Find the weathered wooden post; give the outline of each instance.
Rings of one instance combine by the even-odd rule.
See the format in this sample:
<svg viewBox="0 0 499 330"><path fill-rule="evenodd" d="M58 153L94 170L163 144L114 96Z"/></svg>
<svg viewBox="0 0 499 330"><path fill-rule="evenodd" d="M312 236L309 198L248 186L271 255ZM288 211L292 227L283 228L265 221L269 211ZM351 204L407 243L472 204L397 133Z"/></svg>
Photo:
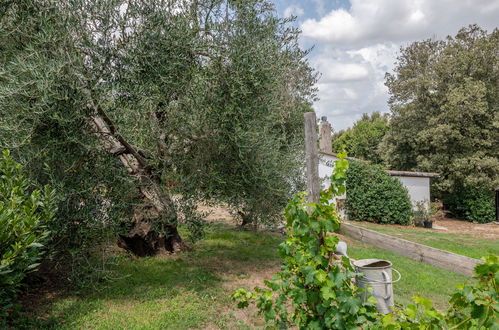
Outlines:
<svg viewBox="0 0 499 330"><path fill-rule="evenodd" d="M499 188L496 188L495 191L495 196L496 212L496 222L499 222Z"/></svg>
<svg viewBox="0 0 499 330"><path fill-rule="evenodd" d="M315 112L308 112L304 114L305 138L305 150L306 156L307 178L307 185L308 199L311 203L311 201L318 202L319 200L320 188L319 184L318 161L317 138L317 128L316 117Z"/></svg>
<svg viewBox="0 0 499 330"><path fill-rule="evenodd" d="M326 153L332 153L332 142L331 138L332 130L331 124L327 121L327 117L322 115L321 120L319 126L319 150Z"/></svg>

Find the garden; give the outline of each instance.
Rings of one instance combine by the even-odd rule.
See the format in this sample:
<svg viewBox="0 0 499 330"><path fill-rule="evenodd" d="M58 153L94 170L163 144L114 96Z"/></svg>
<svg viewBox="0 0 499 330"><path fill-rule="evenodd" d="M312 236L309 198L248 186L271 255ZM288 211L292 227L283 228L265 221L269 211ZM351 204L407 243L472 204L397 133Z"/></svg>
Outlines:
<svg viewBox="0 0 499 330"><path fill-rule="evenodd" d="M312 281L305 288L312 291L314 283L321 293L330 291L329 296L322 294L323 299L339 298L335 293L349 288L345 297L349 299L358 299L358 289L350 286L350 277L342 279L328 291L324 291L325 282L316 282L322 267L331 268L331 256L339 236L326 235L340 225L333 204L328 203L332 193L342 194L346 171L339 166L335 170L336 181L340 183L321 193L321 200L306 222L308 210L299 206L307 206L298 194L288 205L286 211L288 219L287 240L281 232L243 230L227 210L215 207L204 239L196 244L192 251L162 256L139 258L115 249L109 243L94 251L93 258L88 260L90 268L80 270L80 280L70 289L61 285L63 278L51 278L42 286L35 285L20 297L22 311L11 308L6 313L17 315L8 325L14 328L52 328L56 329L89 328L218 328L223 329L264 327L266 323L254 307L244 311L237 310L234 300L241 300L238 305L247 307L249 298L254 297L247 293L255 287L267 303L263 314L266 322L287 324L288 313L276 305L284 316L278 315L267 305L273 298L257 288L267 286L279 293L280 287L271 284L283 283L272 274L288 274L295 271L294 279L302 277L308 281L309 272L313 272ZM401 230L394 226L382 226L365 223L361 225L401 235L409 239L423 241L430 246L443 248L473 257L485 254L491 255L485 264L477 268L477 278L471 279L346 238L351 259L376 258L390 260L401 273L403 280L395 286L397 306L408 306L406 310L400 307L400 320L387 320L376 315L374 305L357 300L357 310L350 301L347 314L352 317L350 326L345 316L338 318L339 322L334 328L346 328L368 321L374 327L395 325L428 324L444 327L444 311L448 309L458 315L467 315L460 308L478 310L485 308L480 315L462 319L452 316L447 322L458 320L466 327L481 324L489 326L494 323L496 312L492 304L497 294L494 278L498 270L497 254L499 248L496 241L459 234L442 234L412 227ZM304 258L317 247L314 236L323 241L324 247L317 250L327 263L320 262L314 266L313 259L305 263L307 271L295 268L300 257L287 258L286 254L297 253ZM465 288L474 292L461 307L455 301L455 297L466 294L463 287L455 293L462 283L469 283ZM421 315L410 314L413 301L424 307ZM328 318L316 316L300 326L309 327L311 322ZM356 274L353 270L347 271L349 263L344 265L347 277ZM328 272L342 275L337 265ZM335 315L345 313L340 303ZM292 290L287 292L291 300L296 298ZM323 222L323 216L329 213L329 221ZM305 283L300 280L294 284L299 287ZM418 300L413 297L425 297L431 300ZM262 311L264 304L258 303L258 308ZM320 328L333 326L324 323ZM11 163L16 170L21 167ZM290 261L293 267L285 267ZM303 299L315 299L305 295ZM481 299L493 299L487 303ZM302 301L298 306L308 305ZM91 276L84 271L92 271ZM371 307L368 314L365 309Z"/></svg>
<svg viewBox="0 0 499 330"><path fill-rule="evenodd" d="M330 142L339 154L330 178L331 185L319 191L315 105L319 75L309 62L310 49L302 49L294 17L280 17L268 0L126 0L100 1L19 0L0 2L0 327L10 329L136 328L205 329L275 328L330 329L460 329L497 327L498 244L493 191L499 184L499 149L493 147L499 137L497 127L497 29L490 33L473 24L444 40L417 41L400 50L394 70L385 76L389 94L390 115L366 114L348 130L334 132ZM392 253L340 234L344 226L351 225L473 258L473 276L464 276ZM387 314L379 311L370 288L362 289L357 285L365 276L352 266L355 259L377 258L391 261L403 278L394 285L395 303ZM387 174L386 170L439 172L431 186L433 207L414 207L403 184ZM346 196L347 223L336 208L339 196ZM429 230L418 226L433 221L437 226ZM346 241L349 255L339 250Z"/></svg>

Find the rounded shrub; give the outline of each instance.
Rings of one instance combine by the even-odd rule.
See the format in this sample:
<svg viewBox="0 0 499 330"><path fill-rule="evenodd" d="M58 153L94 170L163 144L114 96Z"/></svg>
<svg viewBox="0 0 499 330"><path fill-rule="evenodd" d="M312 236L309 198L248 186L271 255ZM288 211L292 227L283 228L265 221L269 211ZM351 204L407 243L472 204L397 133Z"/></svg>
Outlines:
<svg viewBox="0 0 499 330"><path fill-rule="evenodd" d="M36 270L46 242L48 234L46 226L53 218L55 211L55 193L47 187L41 190L31 189L32 183L23 176L22 167L12 160L8 151L4 151L0 161L0 298L0 328L2 318L11 307L18 291L23 284L24 279L28 273Z"/></svg>
<svg viewBox="0 0 499 330"><path fill-rule="evenodd" d="M381 166L357 161L351 161L349 169L347 173L347 193L346 208L349 218L353 220L366 221L383 224L396 224L407 225L411 223L413 218L412 205L407 190L398 179L394 178L387 174Z"/></svg>
<svg viewBox="0 0 499 330"><path fill-rule="evenodd" d="M453 193L448 195L444 200L445 206L455 217L479 223L486 223L495 221L495 203L493 191L471 187L461 186Z"/></svg>

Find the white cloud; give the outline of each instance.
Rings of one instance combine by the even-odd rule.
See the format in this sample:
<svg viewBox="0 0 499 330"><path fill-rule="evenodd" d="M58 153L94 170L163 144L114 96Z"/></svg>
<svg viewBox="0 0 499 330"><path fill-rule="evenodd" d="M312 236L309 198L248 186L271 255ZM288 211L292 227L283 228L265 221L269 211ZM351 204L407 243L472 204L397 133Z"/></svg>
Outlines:
<svg viewBox="0 0 499 330"><path fill-rule="evenodd" d="M354 58L360 58L360 60L370 63L374 66L378 68L386 68L385 71L392 67L396 60L396 54L400 47L396 44L392 43L385 43L383 44L377 44L372 46L354 49L345 52Z"/></svg>
<svg viewBox="0 0 499 330"><path fill-rule="evenodd" d="M285 17L294 16L300 16L304 14L304 10L302 8L295 5L291 5L284 10L284 15Z"/></svg>
<svg viewBox="0 0 499 330"><path fill-rule="evenodd" d="M356 45L367 45L387 41L398 42L410 40L417 38L427 38L435 34L439 37L444 37L448 34L454 34L460 27L479 22L484 28L492 29L497 26L497 17L499 17L499 0L463 0L459 1L451 0L351 0L351 7L349 11L342 9L333 10L318 20L314 19L308 19L303 22L302 27L304 36L328 43L345 46Z"/></svg>
<svg viewBox="0 0 499 330"><path fill-rule="evenodd" d="M355 81L365 79L369 76L369 71L365 65L354 63L346 63L336 62L330 59L321 58L318 62L317 68L322 74L322 80L326 82L349 81Z"/></svg>
<svg viewBox="0 0 499 330"><path fill-rule="evenodd" d="M318 85L320 101L314 103L318 116L327 115L336 130L348 127L365 112L379 111L388 112L387 102L388 92L384 82L385 73L392 71L400 46L407 46L410 42L431 38L443 38L449 35L455 35L460 28L476 23L490 32L497 27L497 17L499 17L499 0L350 0L351 5L349 9L336 9L321 15L319 19L307 19L300 25L303 32L303 41L316 43L316 50L312 53L311 63L322 75ZM325 3L321 0L313 0L318 5Z"/></svg>
<svg viewBox="0 0 499 330"><path fill-rule="evenodd" d="M345 42L352 38L358 38L359 31L356 29L357 23L354 17L349 13L343 9L333 10L333 11L318 21L314 19L306 19L301 26L304 36L311 37L327 43L337 41Z"/></svg>

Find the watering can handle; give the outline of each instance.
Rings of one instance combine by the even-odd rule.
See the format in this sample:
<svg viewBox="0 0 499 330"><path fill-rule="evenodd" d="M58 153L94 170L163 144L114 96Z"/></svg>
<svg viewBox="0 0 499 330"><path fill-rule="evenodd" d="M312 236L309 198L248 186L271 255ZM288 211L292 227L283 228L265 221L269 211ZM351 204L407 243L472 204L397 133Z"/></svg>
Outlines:
<svg viewBox="0 0 499 330"><path fill-rule="evenodd" d="M392 267L392 271L396 272L398 274L398 278L396 280L392 281L389 280L389 278L388 274L384 271L382 271L383 277L384 277L384 281L373 280L369 280L374 283L387 284L395 283L401 280L401 276L400 272L393 268Z"/></svg>
<svg viewBox="0 0 499 330"><path fill-rule="evenodd" d="M395 280L390 283L395 283L399 281L400 281L401 277L401 275L399 271L394 268L392 268L392 271L396 272L398 275L398 279Z"/></svg>
<svg viewBox="0 0 499 330"><path fill-rule="evenodd" d="M387 272L386 271L382 271L382 275L384 279L385 289L385 296L382 298L385 300L389 299L391 296L391 294L388 288L388 284L391 284L397 282L401 279L401 274L396 269L392 269L392 271L396 272L398 275L398 279L394 281L390 281L390 278Z"/></svg>
<svg viewBox="0 0 499 330"><path fill-rule="evenodd" d="M391 295L390 294L388 287L389 284L391 284L390 278L387 272L386 271L382 271L382 274L384 281L385 294L383 297L384 301L385 300L389 299Z"/></svg>

